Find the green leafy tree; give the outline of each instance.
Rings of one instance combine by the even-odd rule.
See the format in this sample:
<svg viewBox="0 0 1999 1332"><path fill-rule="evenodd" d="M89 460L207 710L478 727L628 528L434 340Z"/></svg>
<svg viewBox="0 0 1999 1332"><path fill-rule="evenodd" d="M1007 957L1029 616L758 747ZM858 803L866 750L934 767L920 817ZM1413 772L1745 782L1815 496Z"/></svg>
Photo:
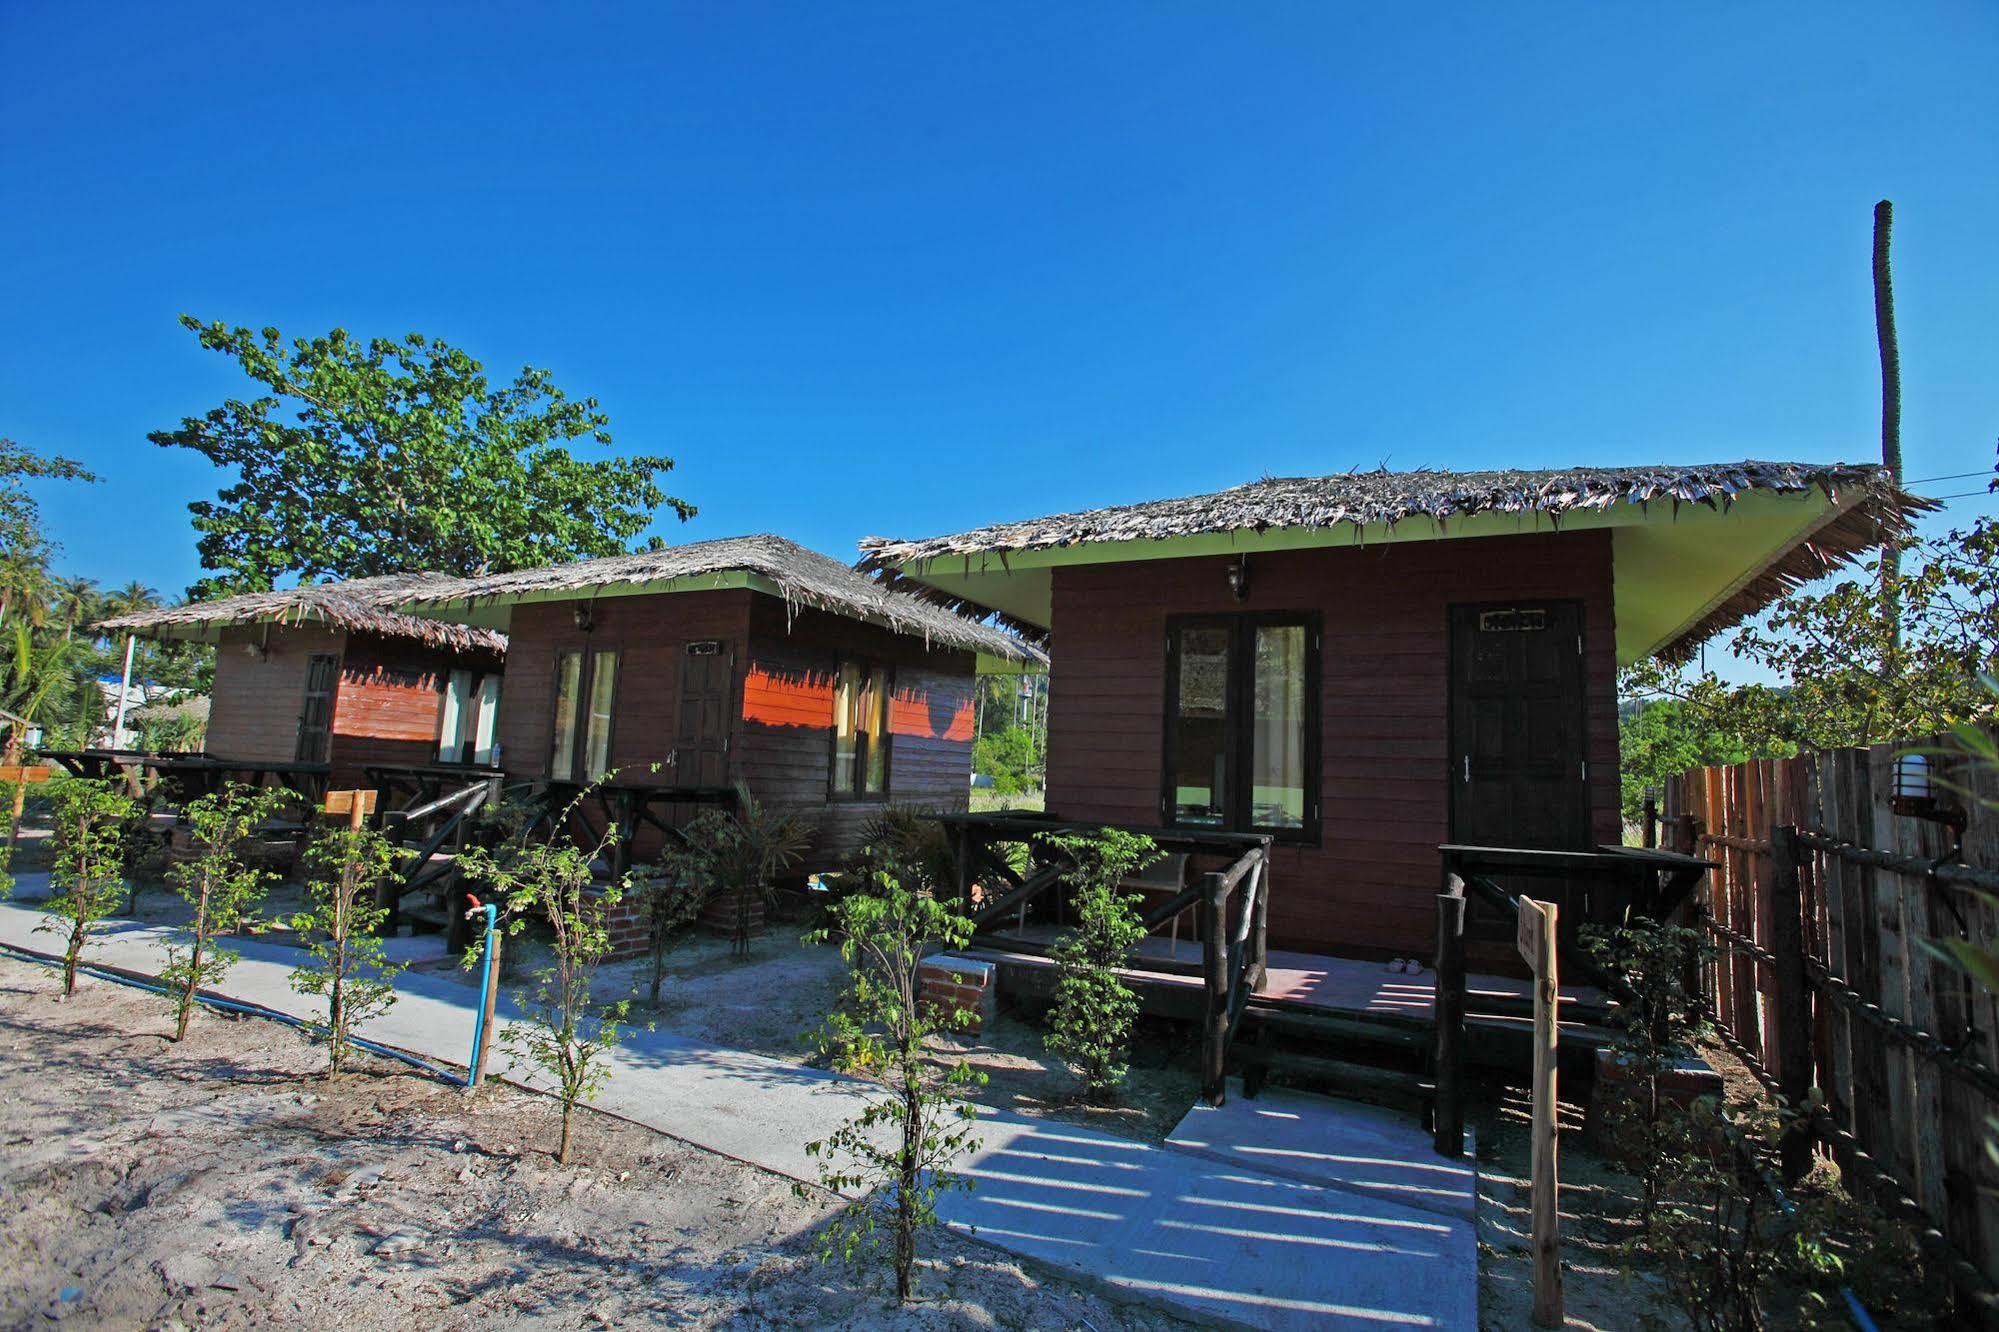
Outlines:
<svg viewBox="0 0 1999 1332"><path fill-rule="evenodd" d="M50 584L50 612L62 629L65 640L72 639L77 628L89 625L99 618L102 599L95 580L78 576L53 578Z"/></svg>
<svg viewBox="0 0 1999 1332"><path fill-rule="evenodd" d="M289 576L306 581L428 569L470 576L623 552L663 503L687 519L694 507L665 494L655 479L674 465L662 455L582 461L564 445L582 439L609 446L608 420L594 399L571 399L545 370L526 368L509 383L496 386L466 352L424 335L359 340L338 329L322 337L285 340L277 329L231 328L182 316L203 347L234 359L262 391L252 400L235 399L148 437L159 445L194 449L236 478L213 499L191 504L203 567L213 571L203 591L268 589Z"/></svg>
<svg viewBox="0 0 1999 1332"><path fill-rule="evenodd" d="M52 784L54 859L51 880L55 890L36 929L64 935L63 994L74 994L77 969L84 948L122 898L129 824L139 814L137 803L110 782L72 778Z"/></svg>
<svg viewBox="0 0 1999 1332"><path fill-rule="evenodd" d="M863 1190L820 1235L821 1256L856 1263L887 1249L893 1267L898 1304L910 1300L918 1236L937 1222L936 1199L943 1190L970 1188L970 1180L951 1172L952 1163L978 1145L972 1131L977 1113L964 1094L986 1078L962 1059L943 1067L931 1059L927 1045L935 1032L968 1021L971 1014L923 1002L918 975L921 961L931 950L965 947L973 931L970 921L956 906L877 874L875 883L833 906L834 926L808 937L819 942L835 937L851 974L831 1016L812 1040L836 1069L865 1079L877 1089L863 1110L824 1139L807 1143L807 1153L821 1160L821 1183L835 1191Z"/></svg>
<svg viewBox="0 0 1999 1332"><path fill-rule="evenodd" d="M65 457L41 455L12 440L0 436L0 621L24 618L37 625L46 621L46 598L49 588L47 565L56 548L43 527L39 506L28 484L39 480L68 480L95 482L98 478L80 464Z"/></svg>
<svg viewBox="0 0 1999 1332"><path fill-rule="evenodd" d="M975 743L973 754L973 771L992 778L994 792L1009 795L1038 789L1040 756L1033 734L1024 727L1013 726L981 735Z"/></svg>
<svg viewBox="0 0 1999 1332"><path fill-rule="evenodd" d="M1623 816L1628 823L1641 819L1646 795L1662 790L1670 778L1699 767L1729 765L1758 757L1739 736L1719 731L1696 709L1676 699L1659 699L1629 710L1620 718L1620 763ZM1795 754L1795 745L1772 742L1767 758Z"/></svg>
<svg viewBox="0 0 1999 1332"><path fill-rule="evenodd" d="M1642 663L1626 671L1622 686L1627 696L1672 698L1684 703L1692 723L1759 756L1897 741L1942 733L1961 722L1988 723L1995 717L1994 699L1978 686L1979 673L1992 670L1999 647L1999 520L1986 516L1937 538L1901 546L1902 573L1883 582L1878 558L1838 581L1795 591L1735 632L1728 646L1737 657L1769 674L1776 683L1734 687L1713 672L1655 662Z"/></svg>
<svg viewBox="0 0 1999 1332"><path fill-rule="evenodd" d="M1157 846L1147 837L1108 828L1098 833L1048 835L1038 839L1045 848L1069 860L1075 928L1064 934L1052 950L1058 976L1046 1040L1049 1049L1064 1059L1082 1083L1087 1100L1100 1104L1114 1102L1128 1072L1129 1037L1140 1008L1136 996L1117 972L1145 932L1138 909L1142 898L1120 891L1120 884L1158 858Z"/></svg>
<svg viewBox="0 0 1999 1332"><path fill-rule="evenodd" d="M167 874L174 892L192 907L185 946L170 942L160 980L167 987L175 1020L175 1041L184 1040L199 989L220 984L240 955L216 939L237 929L277 876L268 869L245 860L244 852L259 827L297 797L287 790L248 787L230 781L221 790L191 802L185 809L194 856L171 867Z"/></svg>
<svg viewBox="0 0 1999 1332"><path fill-rule="evenodd" d="M340 1074L351 1049L354 1032L363 1021L388 1011L395 1002L394 980L405 965L388 959L379 931L386 925L388 910L377 902L377 891L393 872L398 852L385 836L371 828L322 827L306 850L310 907L292 918L292 925L304 941L309 960L289 973L291 988L298 993L324 997L327 1007L322 1033L328 1044L330 1070Z"/></svg>
<svg viewBox="0 0 1999 1332"><path fill-rule="evenodd" d="M562 1111L557 1163L568 1165L576 1106L594 1099L608 1074L602 1058L622 1040L631 1001L602 1002L594 995L597 972L612 947L609 916L634 888L633 872L598 883L591 863L610 849L619 834L617 824L608 824L595 846L580 846L563 833L571 822L566 808L544 840L526 840L499 849L473 848L460 861L467 878L489 884L506 907L508 934L517 936L531 920L551 931L550 961L533 972L534 988L518 997L527 1020L504 1027L498 1039L512 1056L553 1081ZM592 785L575 797L580 802L596 788Z"/></svg>

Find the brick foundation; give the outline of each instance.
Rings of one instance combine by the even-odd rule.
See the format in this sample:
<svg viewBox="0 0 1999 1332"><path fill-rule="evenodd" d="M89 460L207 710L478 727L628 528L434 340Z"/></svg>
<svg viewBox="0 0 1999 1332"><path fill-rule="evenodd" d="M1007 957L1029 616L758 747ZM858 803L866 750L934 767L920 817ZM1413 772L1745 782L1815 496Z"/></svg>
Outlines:
<svg viewBox="0 0 1999 1332"><path fill-rule="evenodd" d="M766 895L760 891L747 892L729 892L716 894L704 906L698 918L701 928L729 937L736 931L738 902L748 896L748 921L750 934L754 936L762 932L766 924Z"/></svg>
<svg viewBox="0 0 1999 1332"><path fill-rule="evenodd" d="M1584 1124L1584 1140L1597 1150L1615 1156L1618 1148L1609 1131L1608 1111L1630 1090L1636 1092L1636 1078L1629 1072L1613 1050L1605 1048L1596 1052L1594 1079ZM1698 1056L1688 1055L1661 1073L1659 1084L1661 1102L1684 1109L1702 1096L1723 1094L1724 1085L1720 1074Z"/></svg>
<svg viewBox="0 0 1999 1332"><path fill-rule="evenodd" d="M997 1017L998 973L995 963L939 954L923 959L919 968L919 993L922 1001L947 1011L963 1009L969 1016L969 1021L952 1027L960 1034L978 1035Z"/></svg>
<svg viewBox="0 0 1999 1332"><path fill-rule="evenodd" d="M643 897L636 893L628 894L607 909L605 923L610 938L611 946L606 961L623 961L643 956L649 948L649 927Z"/></svg>

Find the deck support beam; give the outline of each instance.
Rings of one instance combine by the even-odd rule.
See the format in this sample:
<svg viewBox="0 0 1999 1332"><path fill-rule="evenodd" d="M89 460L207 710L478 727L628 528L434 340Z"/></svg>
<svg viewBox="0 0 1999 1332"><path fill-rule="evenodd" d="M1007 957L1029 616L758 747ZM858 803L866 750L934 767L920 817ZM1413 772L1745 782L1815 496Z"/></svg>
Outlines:
<svg viewBox="0 0 1999 1332"><path fill-rule="evenodd" d="M1226 903L1229 891L1226 875L1213 871L1203 876L1200 908L1205 999L1202 1029L1202 1096L1211 1106L1220 1107L1226 1099L1225 1068L1230 1019L1228 961L1229 941L1226 919Z"/></svg>
<svg viewBox="0 0 1999 1332"><path fill-rule="evenodd" d="M1466 977L1464 956L1465 882L1455 873L1447 873L1444 891L1437 896L1439 914L1435 963L1434 1030L1435 1095L1432 1116L1433 1144L1438 1154L1454 1160L1463 1155L1464 1115L1464 1023L1466 1000Z"/></svg>

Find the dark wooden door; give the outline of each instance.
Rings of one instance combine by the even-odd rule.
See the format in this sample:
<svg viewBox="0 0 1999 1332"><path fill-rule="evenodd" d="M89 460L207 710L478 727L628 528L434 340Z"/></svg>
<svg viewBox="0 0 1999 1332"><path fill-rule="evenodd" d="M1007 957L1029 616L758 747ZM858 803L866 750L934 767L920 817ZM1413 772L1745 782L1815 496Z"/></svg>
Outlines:
<svg viewBox="0 0 1999 1332"><path fill-rule="evenodd" d="M728 756L733 717L735 654L731 644L718 640L698 640L685 644L681 664L671 782L680 788L720 788L728 786Z"/></svg>
<svg viewBox="0 0 1999 1332"><path fill-rule="evenodd" d="M1589 838L1582 659L1582 608L1578 602L1553 601L1451 607L1451 840L1462 843L1553 849L1584 849Z"/></svg>
<svg viewBox="0 0 1999 1332"><path fill-rule="evenodd" d="M339 658L332 654L314 654L308 661L295 756L296 762L323 763L328 761L335 688L337 683Z"/></svg>

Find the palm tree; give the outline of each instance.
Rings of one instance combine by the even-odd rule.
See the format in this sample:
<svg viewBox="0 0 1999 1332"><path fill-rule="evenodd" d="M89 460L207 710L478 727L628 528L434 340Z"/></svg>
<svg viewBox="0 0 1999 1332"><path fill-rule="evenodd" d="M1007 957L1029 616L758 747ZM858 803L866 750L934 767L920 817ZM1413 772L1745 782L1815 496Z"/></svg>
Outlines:
<svg viewBox="0 0 1999 1332"><path fill-rule="evenodd" d="M38 628L46 622L48 577L45 563L38 552L18 548L0 556L0 622L12 618Z"/></svg>
<svg viewBox="0 0 1999 1332"><path fill-rule="evenodd" d="M102 599L94 580L80 576L55 578L51 585L50 606L57 620L62 624L65 640L69 640L77 627L91 623L98 618Z"/></svg>
<svg viewBox="0 0 1999 1332"><path fill-rule="evenodd" d="M107 618L138 613L160 607L163 603L159 592L140 581L136 580L105 594L103 608Z"/></svg>

